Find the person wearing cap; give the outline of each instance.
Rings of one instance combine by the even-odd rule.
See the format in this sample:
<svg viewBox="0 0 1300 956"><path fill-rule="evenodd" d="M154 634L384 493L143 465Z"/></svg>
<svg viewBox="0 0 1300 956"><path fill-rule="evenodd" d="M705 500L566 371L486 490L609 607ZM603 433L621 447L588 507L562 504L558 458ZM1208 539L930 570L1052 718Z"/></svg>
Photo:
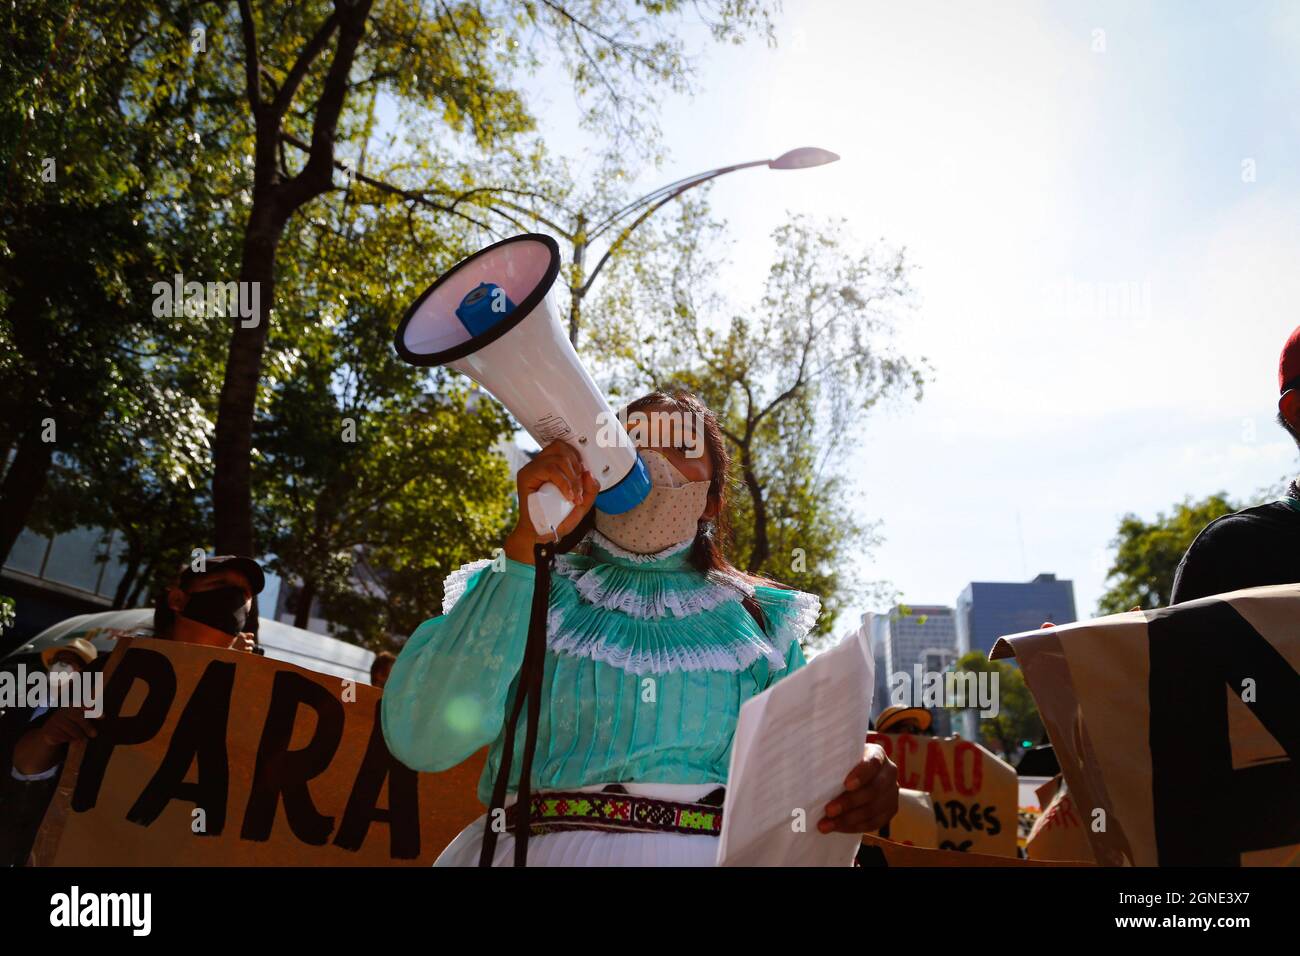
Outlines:
<svg viewBox="0 0 1300 956"><path fill-rule="evenodd" d="M205 558L200 570L187 563L181 567L175 580L155 605L154 637L252 652L256 645L256 617L252 613L253 598L263 590L265 581L262 569L254 559L242 556L225 555Z"/></svg>
<svg viewBox="0 0 1300 956"><path fill-rule="evenodd" d="M1252 587L1300 582L1300 483L1293 479L1282 498L1218 518L1203 529L1183 557L1176 571L1171 597L1171 604ZM1282 351L1279 364L1279 424L1300 446L1300 330L1299 326L1290 336Z"/></svg>
<svg viewBox="0 0 1300 956"><path fill-rule="evenodd" d="M895 705L884 709L876 719L875 727L876 733L905 734L930 734L933 718L927 708Z"/></svg>
<svg viewBox="0 0 1300 956"><path fill-rule="evenodd" d="M247 652L255 650L255 617L251 616L253 598L263 590L265 579L261 568L252 558L226 555L205 558L199 569L185 564L155 606L153 637ZM0 842L0 865L21 863L27 856L49 802L69 745L96 735L95 720L76 708L62 707L37 714L13 746L10 776L0 794L0 807L14 808L7 823L10 839ZM47 668L63 663L98 671L106 661L86 640L76 639L46 650L41 657Z"/></svg>
<svg viewBox="0 0 1300 956"><path fill-rule="evenodd" d="M200 570L188 565L181 568L176 579L155 606L154 637L241 651L253 651L256 641L248 626L253 597L264 588L264 575L259 565L250 558L238 556L206 557ZM95 734L93 720L75 708L57 708L44 719L36 720L13 747L12 772L15 779L27 781L45 779L56 774L69 744Z"/></svg>

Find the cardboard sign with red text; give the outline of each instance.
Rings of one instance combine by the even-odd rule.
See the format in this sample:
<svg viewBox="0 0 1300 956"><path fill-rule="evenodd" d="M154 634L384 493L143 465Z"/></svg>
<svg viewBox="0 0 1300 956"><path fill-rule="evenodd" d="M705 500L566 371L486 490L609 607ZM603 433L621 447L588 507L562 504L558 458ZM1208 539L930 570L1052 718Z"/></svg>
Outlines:
<svg viewBox="0 0 1300 956"><path fill-rule="evenodd" d="M106 666L99 734L72 748L32 853L35 864L56 866L176 865L428 865L463 827L483 812L474 795L485 752L442 774L421 774L404 767L388 752L379 723L379 689L255 655L164 640L123 638Z"/></svg>
<svg viewBox="0 0 1300 956"><path fill-rule="evenodd" d="M1238 591L1150 611L1137 611L1005 637L994 644L992 659L1016 656L1054 746L1074 810L1091 844L1094 858L1103 865L1184 866L1300 865L1300 706L1300 585L1282 585Z"/></svg>
<svg viewBox="0 0 1300 956"><path fill-rule="evenodd" d="M1035 821L1026 841L1026 856L1035 860L1072 861L1093 861L1092 852L1086 831L1087 822L1079 812L1072 799L1062 777L1058 775L1039 789L1039 799L1045 808Z"/></svg>
<svg viewBox="0 0 1300 956"><path fill-rule="evenodd" d="M1018 788L1015 770L979 744L957 738L944 739L917 735L870 733L866 741L882 745L897 767L899 787L924 791L930 794L938 830L938 848L1010 857L1017 856Z"/></svg>

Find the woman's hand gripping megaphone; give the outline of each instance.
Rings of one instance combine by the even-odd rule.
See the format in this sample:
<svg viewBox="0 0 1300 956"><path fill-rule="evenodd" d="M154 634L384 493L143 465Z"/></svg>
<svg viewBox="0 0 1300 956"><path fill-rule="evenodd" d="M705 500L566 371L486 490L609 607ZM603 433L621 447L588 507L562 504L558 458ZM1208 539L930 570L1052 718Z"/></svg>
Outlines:
<svg viewBox="0 0 1300 956"><path fill-rule="evenodd" d="M537 542L558 540L573 530L594 505L600 489L599 483L587 470L579 453L573 446L559 439L548 445L516 474L520 508L519 518L515 528L506 539L504 550L507 558L531 565L533 561L533 547ZM563 506L557 511L551 508L537 509L539 513L544 510L553 515L552 521L561 516L564 507L570 508L554 529L537 527L531 514L530 499L537 494L554 498L557 491Z"/></svg>

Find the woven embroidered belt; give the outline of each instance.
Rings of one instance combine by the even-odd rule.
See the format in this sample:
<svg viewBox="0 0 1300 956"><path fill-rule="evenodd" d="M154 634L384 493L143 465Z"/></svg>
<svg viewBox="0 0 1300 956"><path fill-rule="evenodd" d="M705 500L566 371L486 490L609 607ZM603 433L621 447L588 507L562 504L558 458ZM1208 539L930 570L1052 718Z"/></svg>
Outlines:
<svg viewBox="0 0 1300 956"><path fill-rule="evenodd" d="M722 815L721 806L702 803L681 803L619 793L549 791L530 797L529 832L534 835L575 830L648 831L716 836L720 834ZM506 808L506 828L512 832L518 820L518 803Z"/></svg>

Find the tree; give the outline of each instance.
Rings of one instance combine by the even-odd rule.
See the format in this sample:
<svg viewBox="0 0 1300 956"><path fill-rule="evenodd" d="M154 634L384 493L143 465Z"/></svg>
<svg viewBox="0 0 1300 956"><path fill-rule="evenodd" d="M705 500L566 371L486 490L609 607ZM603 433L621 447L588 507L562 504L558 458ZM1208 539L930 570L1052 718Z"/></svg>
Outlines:
<svg viewBox="0 0 1300 956"><path fill-rule="evenodd" d="M414 447L396 459L407 466L404 472L395 467L367 476L380 490L361 519L369 533L367 542L357 549L353 577L363 585L333 589L322 595L326 615L340 626L341 636L370 643L388 644L390 635L409 635L422 621L441 613L444 577L460 565L492 554L517 519L506 460L490 451L491 436L501 436L504 417L495 404L480 393L468 416L458 408L459 397L454 392L452 401L436 401L417 418L393 423L403 431L402 442Z"/></svg>
<svg viewBox="0 0 1300 956"><path fill-rule="evenodd" d="M963 673L997 675L996 691L997 715L992 717L978 717L979 740L992 749L1003 754L1011 754L1017 751L1025 740L1038 741L1045 731L1035 703L1020 669L1013 664L1001 661L989 661L981 651L972 651L962 656L953 667L956 672ZM957 681L957 698L949 708L958 711L979 706L978 701L965 699L967 688L963 682Z"/></svg>
<svg viewBox="0 0 1300 956"><path fill-rule="evenodd" d="M83 443L125 388L138 381L134 359L122 356L123 340L131 341L133 332L109 328L103 317L132 310L131 282L142 284L149 271L149 250L133 233L130 207L111 201L99 206L63 204L24 209L35 217L11 222L4 238L8 255L0 269L0 282L9 294L0 331L5 357L0 371L5 397L4 448L13 452L0 487L0 557L7 556L45 487L57 451L72 452ZM70 257L62 269L50 268L63 255Z"/></svg>
<svg viewBox="0 0 1300 956"><path fill-rule="evenodd" d="M254 437L255 526L275 571L285 580L297 626L306 626L313 601L318 601L337 636L378 647L440 612L442 580L454 567L489 553L505 534L513 507L506 463L494 446L508 434L510 421L499 405L445 370L416 369L398 360L391 343L395 320L433 277L467 253L476 241L476 224L370 174L371 150L365 145L345 188L320 199L308 216L288 227L279 250L279 284L284 301L304 303L294 323L278 322L270 331Z"/></svg>
<svg viewBox="0 0 1300 956"><path fill-rule="evenodd" d="M1124 515L1111 545L1117 552L1106 579L1110 586L1098 601L1097 615L1104 615L1125 612L1135 607L1152 608L1169 606L1176 570L1184 555L1202 529L1213 520L1240 509L1221 492L1197 501L1187 498L1167 514L1160 511L1150 523L1132 513Z"/></svg>
<svg viewBox="0 0 1300 956"><path fill-rule="evenodd" d="M335 188L336 145L353 131L365 94L390 94L415 128L437 118L434 132L448 138L468 132L477 150L510 148L512 138L533 125L520 95L499 80L513 69L540 64L538 45L551 44L572 76L577 92L594 97L587 121L610 120L623 135L642 133L642 85L686 85L687 69L678 41L664 25L684 9L678 1L631 6L592 2L578 6L551 0L522 4L409 4L401 1L343 0L299 4L282 12L270 30L268 12L259 17L248 0L238 2L245 94L254 127L251 199L244 228L239 280L260 289L261 314L256 322L234 323L217 421L213 494L218 550L254 554L251 492L252 435L265 346L276 303L276 255L287 224L296 213ZM715 17L710 26L718 39L735 39L754 26L767 24L765 8L749 0L721 0L695 5ZM430 134L406 161L424 173L452 151L427 147L441 142ZM285 146L291 140L303 146L307 158L297 170L288 165Z"/></svg>
<svg viewBox="0 0 1300 956"><path fill-rule="evenodd" d="M5 26L9 55L0 64L0 142L7 160L0 249L0 450L5 468L0 490L0 562L26 524L42 520L36 511L53 469L99 458L106 429L119 426L141 410L140 397L150 394L160 357L184 349L201 365L202 331L200 319L158 312L150 301L154 282L187 266L219 261L224 254L223 231L207 228L227 201L223 137L214 134L204 164L193 163L203 123L219 130L229 115L219 97L202 96L208 61L192 56L189 30L198 3L63 3L10 9Z"/></svg>
<svg viewBox="0 0 1300 956"><path fill-rule="evenodd" d="M4 14L9 53L0 64L0 144L7 159L0 275L0 456L0 560L24 525L110 524L124 533L128 571L119 600L130 602L155 585L179 541L208 549L212 538L194 528L212 513L210 499L188 483L211 463L205 443L217 420L222 460L238 471L261 453L248 436L276 434L270 409L280 388L319 341L313 323L339 320L343 331L326 351L374 371L391 364L391 327L416 288L509 223L483 221L448 200L502 176L485 172L543 160L537 143L518 139L534 127L520 94L521 78L553 53L568 64L590 128L646 155L656 147L648 91L662 84L688 89L691 66L672 30L693 9L721 42L767 29L765 8L750 0L653 6L544 3L303 3L263 8L249 2L65 2ZM268 279L254 333L218 308L172 316L150 307L155 282L184 274L186 280ZM453 424L469 395L443 377L407 370L385 420L415 424L421 415ZM465 515L483 527L438 551L438 568L481 539L509 496L485 476L501 463L485 454L483 510ZM433 470L410 514L453 511L461 489ZM216 549L253 551L251 524L223 505ZM420 523L374 524L371 551L401 558L402 535ZM401 125L380 143L374 137L377 100L396 104ZM406 618L438 607L412 582L400 598ZM435 566L383 568L388 581L412 581ZM220 463L212 487L229 504L229 470ZM366 248L369 262L343 262L338 249ZM339 304L368 298L370 307L340 314ZM234 496L246 500L243 476L235 474ZM465 450L487 442L471 428ZM58 444L42 439L52 418ZM57 182L44 178L51 159Z"/></svg>
<svg viewBox="0 0 1300 956"><path fill-rule="evenodd" d="M95 450L78 458L60 456L47 493L30 525L48 534L86 526L117 530L125 545L119 555L123 572L113 597L112 608L134 607L166 586L195 549L206 550L210 528L210 507L205 490L210 468L211 421L201 406L165 368L155 364L150 379L140 383L139 390L125 396L96 427L88 442Z"/></svg>
<svg viewBox="0 0 1300 956"><path fill-rule="evenodd" d="M875 526L863 521L839 469L863 417L884 400L921 397L926 366L895 351L891 335L913 303L905 252L882 245L854 249L842 222L820 223L798 215L774 231L776 254L762 298L754 308L720 321L718 313L736 306L718 291L715 248L722 226L708 219L702 197L683 203L673 239L650 246L608 294L622 300L597 335L621 391L680 386L697 393L719 416L737 474L738 492L732 502L736 560L747 569L823 595L827 610L819 625L823 632L832 626L836 611L859 593L849 555L862 553L875 542Z"/></svg>

